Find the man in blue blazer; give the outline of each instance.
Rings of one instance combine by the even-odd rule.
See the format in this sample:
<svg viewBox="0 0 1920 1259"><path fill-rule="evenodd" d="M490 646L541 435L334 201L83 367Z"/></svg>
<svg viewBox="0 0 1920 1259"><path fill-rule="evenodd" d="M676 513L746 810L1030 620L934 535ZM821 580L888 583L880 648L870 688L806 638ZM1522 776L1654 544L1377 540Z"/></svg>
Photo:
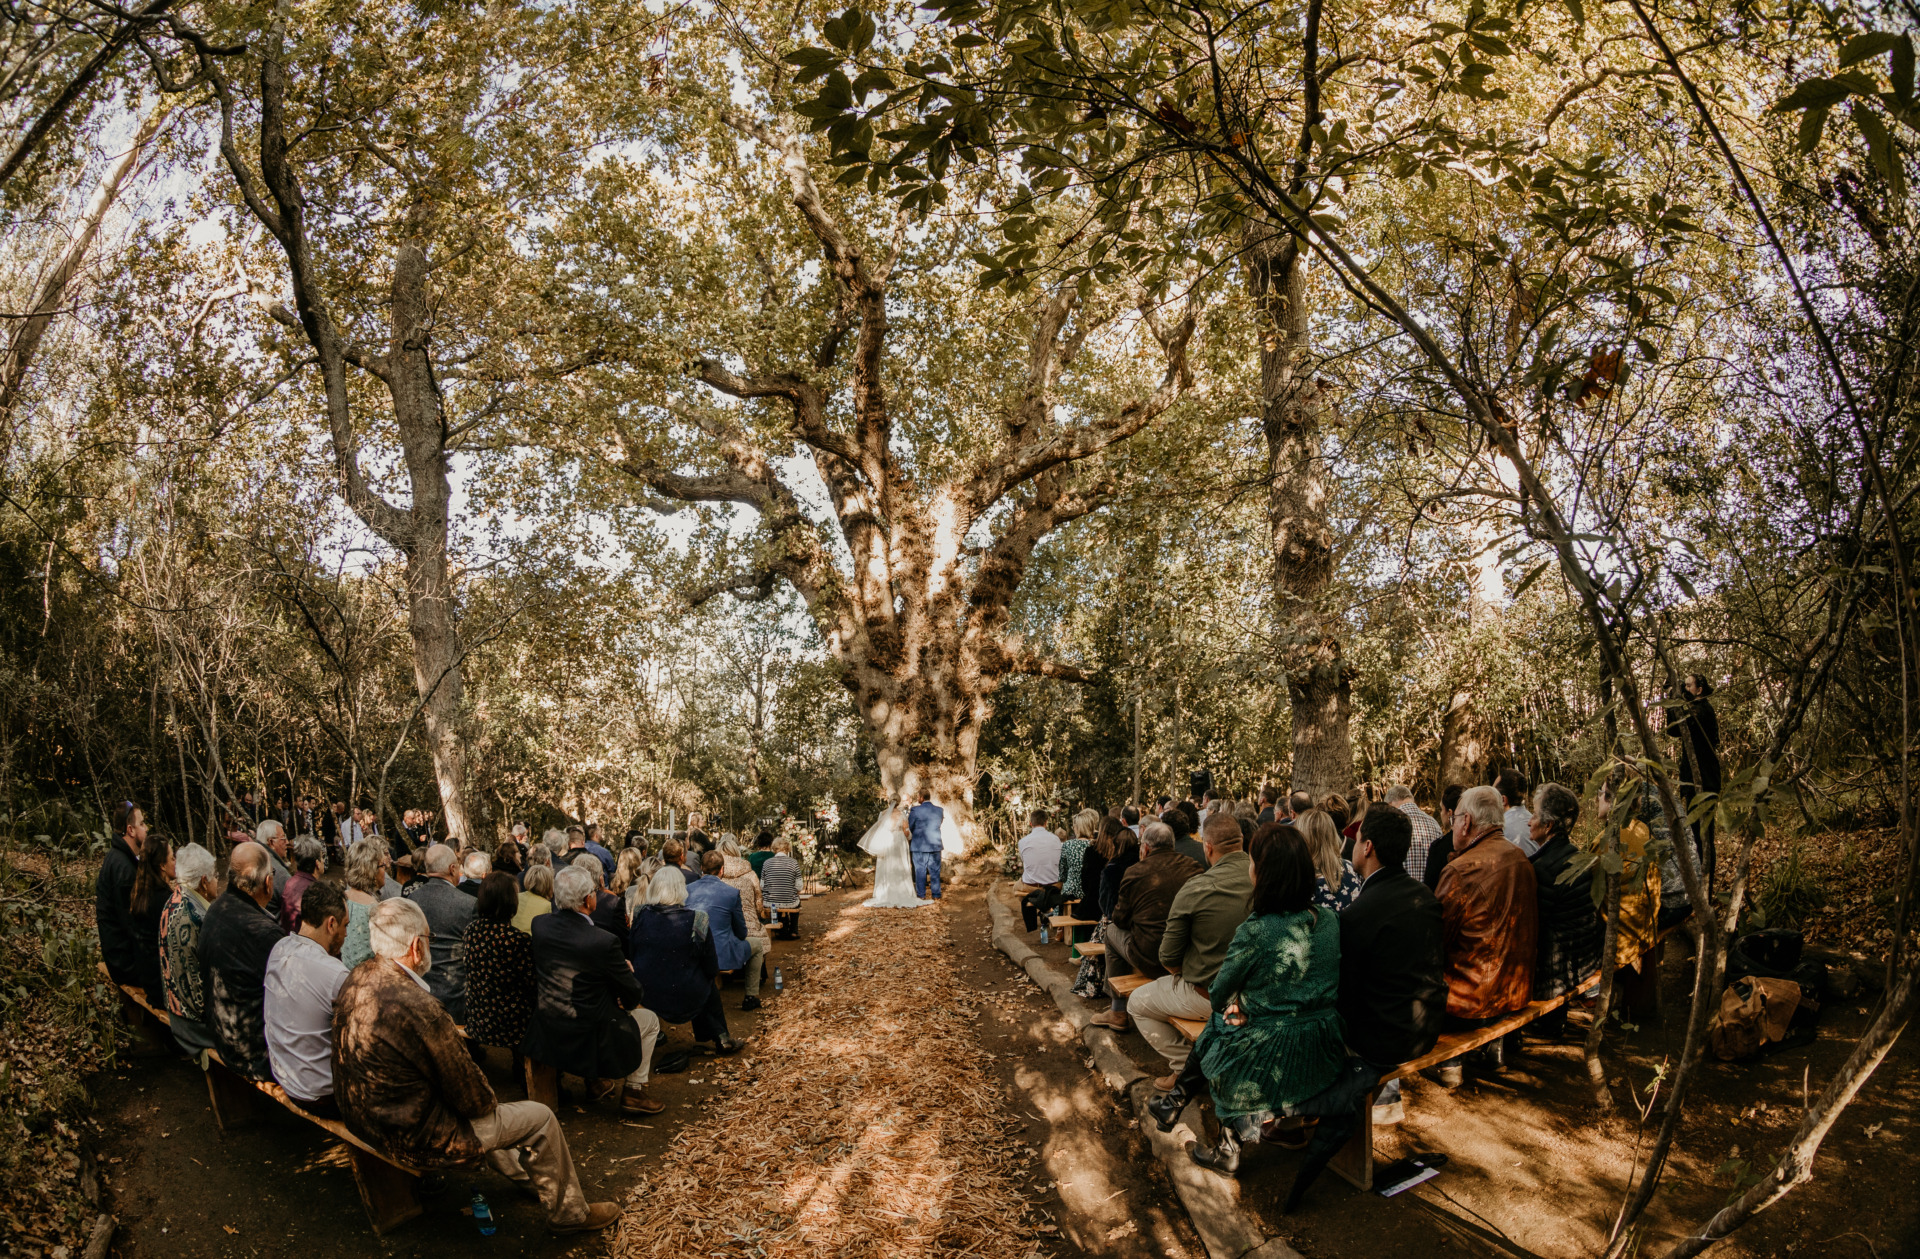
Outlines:
<svg viewBox="0 0 1920 1259"><path fill-rule="evenodd" d="M941 899L940 869L943 851L941 833L945 810L931 802L929 788L923 786L919 793L919 802L908 813L911 857L916 896L923 899Z"/></svg>

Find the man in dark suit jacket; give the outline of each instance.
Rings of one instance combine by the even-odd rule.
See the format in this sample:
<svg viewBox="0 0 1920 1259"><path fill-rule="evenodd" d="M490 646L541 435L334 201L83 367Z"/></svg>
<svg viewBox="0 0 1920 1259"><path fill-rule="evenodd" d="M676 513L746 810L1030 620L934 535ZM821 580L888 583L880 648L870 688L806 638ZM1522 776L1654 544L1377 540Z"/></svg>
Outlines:
<svg viewBox="0 0 1920 1259"><path fill-rule="evenodd" d="M916 894L921 899L942 899L940 874L943 851L941 831L945 810L931 802L930 789L923 786L919 793L919 802L908 812L909 848Z"/></svg>
<svg viewBox="0 0 1920 1259"><path fill-rule="evenodd" d="M465 982L464 935L475 914L476 899L462 894L456 887L459 876L456 853L450 846L435 844L425 850L425 875L408 888L406 895L423 910L430 925L432 966L424 977L432 994L440 1000L456 1023L465 1021Z"/></svg>
<svg viewBox="0 0 1920 1259"><path fill-rule="evenodd" d="M592 1082L625 1080L620 1101L623 1110L644 1114L658 1114L665 1105L646 1094L653 1049L661 1030L658 1016L641 1005L643 993L618 939L589 920L586 909L594 897L593 881L586 871L568 866L554 875L553 912L534 918L532 936L535 982L534 1008L521 1049L528 1058ZM596 1097L611 1097L611 1087Z"/></svg>
<svg viewBox="0 0 1920 1259"><path fill-rule="evenodd" d="M1338 1008L1344 1022L1348 1048L1373 1068L1389 1068L1429 1052L1438 1040L1445 1014L1447 992L1443 972L1441 906L1432 892L1403 869L1412 838L1412 820L1394 806L1375 803L1364 816L1352 863L1364 880L1355 901L1339 915L1341 948ZM1397 1081L1382 1091L1379 1105L1389 1105L1398 1098Z"/></svg>

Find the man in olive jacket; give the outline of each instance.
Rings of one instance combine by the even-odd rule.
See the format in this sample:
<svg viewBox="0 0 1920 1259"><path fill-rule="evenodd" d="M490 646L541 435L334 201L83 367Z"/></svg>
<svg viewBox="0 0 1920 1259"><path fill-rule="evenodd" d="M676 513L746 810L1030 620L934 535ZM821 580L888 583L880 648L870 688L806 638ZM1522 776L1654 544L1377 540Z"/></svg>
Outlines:
<svg viewBox="0 0 1920 1259"><path fill-rule="evenodd" d="M561 1126L550 1108L535 1100L501 1103L469 1053L446 1007L430 993L423 976L432 970L430 928L425 914L411 901L398 897L381 903L373 910L369 932L372 957L352 971L335 1000L333 1067L336 1102L349 1129L376 1150L407 1167L425 1172L486 1156L494 1169L540 1199L554 1233L577 1233L604 1228L619 1218L619 1207L611 1202L587 1203Z"/></svg>
<svg viewBox="0 0 1920 1259"><path fill-rule="evenodd" d="M1183 885L1202 872L1201 864L1174 851L1174 831L1161 821L1143 826L1141 845L1144 856L1124 874L1112 913L1104 929L1108 978L1135 972L1156 977L1166 973L1159 959L1161 942L1174 900ZM1127 998L1108 988L1112 998L1110 1011L1091 1020L1092 1024L1118 1031L1128 1028Z"/></svg>
<svg viewBox="0 0 1920 1259"><path fill-rule="evenodd" d="M1169 1063L1169 1074L1154 1084L1162 1093L1172 1089L1190 1053L1187 1041L1172 1027L1171 1018L1206 1020L1212 1012L1208 987L1218 971L1236 931L1250 911L1253 888L1252 864L1243 847L1240 825L1230 813L1221 809L1207 819L1202 832L1209 868L1187 880L1174 896L1158 950L1158 961L1169 972L1133 993L1126 1006L1143 1036Z"/></svg>

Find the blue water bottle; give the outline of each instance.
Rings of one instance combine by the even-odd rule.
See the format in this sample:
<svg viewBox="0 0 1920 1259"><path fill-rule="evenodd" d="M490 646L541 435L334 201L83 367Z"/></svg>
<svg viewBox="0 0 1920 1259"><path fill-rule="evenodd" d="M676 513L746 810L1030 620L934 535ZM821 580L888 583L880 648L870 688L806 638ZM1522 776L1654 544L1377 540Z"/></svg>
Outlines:
<svg viewBox="0 0 1920 1259"><path fill-rule="evenodd" d="M491 1236L495 1234L496 1227L484 1194L478 1193L473 1195L471 1206L472 1214L482 1236Z"/></svg>
<svg viewBox="0 0 1920 1259"><path fill-rule="evenodd" d="M784 988L784 982L782 972L780 968L776 967L773 974L773 986L776 993L782 992Z"/></svg>
<svg viewBox="0 0 1920 1259"><path fill-rule="evenodd" d="M1040 931L1040 943L1046 945L1050 943L1050 931L1048 925L1042 924Z"/></svg>

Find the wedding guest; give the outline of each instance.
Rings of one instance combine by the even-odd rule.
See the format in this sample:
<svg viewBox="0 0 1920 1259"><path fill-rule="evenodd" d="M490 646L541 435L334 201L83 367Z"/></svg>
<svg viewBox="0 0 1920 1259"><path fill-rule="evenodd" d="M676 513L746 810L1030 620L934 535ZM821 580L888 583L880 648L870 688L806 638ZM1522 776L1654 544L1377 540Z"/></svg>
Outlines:
<svg viewBox="0 0 1920 1259"><path fill-rule="evenodd" d="M1061 840L1044 826L1048 816L1045 810L1034 810L1029 816L1030 831L1019 841L1019 853L1022 864L1022 884L1029 889L1020 902L1027 932L1037 930L1039 913L1049 912L1059 904Z"/></svg>
<svg viewBox="0 0 1920 1259"><path fill-rule="evenodd" d="M375 910L372 933L375 960L353 972L337 998L334 1073L338 1106L348 1127L376 1150L410 1168L428 1172L487 1155L494 1169L535 1194L546 1212L549 1232L564 1234L603 1229L621 1218L617 1203L586 1201L561 1125L547 1105L534 1101L500 1103L479 1066L473 1061L444 1005L429 993L420 975L431 967L430 926L414 901L396 898Z"/></svg>
<svg viewBox="0 0 1920 1259"><path fill-rule="evenodd" d="M647 1094L653 1051L660 1032L660 1019L643 1005L645 993L618 939L591 923L586 910L592 902L594 884L585 871L568 866L554 874L554 911L534 919L532 935L536 989L534 1007L521 1050L527 1058L590 1081L611 1080L614 1087L597 1096L606 1100L618 1089L621 1109L640 1114L658 1114L665 1105Z"/></svg>
<svg viewBox="0 0 1920 1259"><path fill-rule="evenodd" d="M237 846L230 857L227 889L210 905L200 930L199 950L202 963L206 1021L222 1061L237 1074L257 1081L271 1078L264 1020L265 975L272 948L283 936L277 916L269 907L274 900L271 864L266 850L255 842Z"/></svg>
<svg viewBox="0 0 1920 1259"><path fill-rule="evenodd" d="M550 911L554 874L550 865L533 865L526 871L513 922L513 927L531 936L533 920Z"/></svg>
<svg viewBox="0 0 1920 1259"><path fill-rule="evenodd" d="M646 976L643 1004L664 1023L690 1023L695 1041L712 1041L716 1054L735 1054L742 1046L731 1037L715 980L719 967L709 916L687 905L687 889L678 867L664 867L644 889L629 890L632 925L628 935L628 956L635 974Z"/></svg>
<svg viewBox="0 0 1920 1259"><path fill-rule="evenodd" d="M722 838L718 847L724 861L718 878L739 893L749 955L744 967L744 995L741 1008L744 1012L762 1007L759 994L771 941L767 926L770 915L764 904L760 882L749 863L740 852L737 840L730 835Z"/></svg>
<svg viewBox="0 0 1920 1259"><path fill-rule="evenodd" d="M171 844L163 835L149 833L142 844L138 865L127 903L127 920L138 954L139 984L151 1005L160 1009L165 999L160 952L161 942L161 918L173 893L174 859Z"/></svg>
<svg viewBox="0 0 1920 1259"><path fill-rule="evenodd" d="M1351 905L1359 890L1360 880L1353 868L1342 856L1342 842L1336 818L1324 809L1314 808L1297 817L1294 824L1306 840L1316 871L1316 888L1314 903L1337 913Z"/></svg>
<svg viewBox="0 0 1920 1259"><path fill-rule="evenodd" d="M345 865L345 906L347 914L347 933L341 949L341 960L350 969L371 957L370 927L373 910L380 904L386 879L385 870L391 859L385 845L377 841L362 839L347 849Z"/></svg>
<svg viewBox="0 0 1920 1259"><path fill-rule="evenodd" d="M304 891L296 933L282 936L271 948L264 977L263 1030L273 1076L300 1109L327 1118L339 1117L333 1094L332 1057L332 1025L335 1000L350 971L339 957L346 933L345 899L338 887L331 883L317 883Z"/></svg>
<svg viewBox="0 0 1920 1259"><path fill-rule="evenodd" d="M466 1033L475 1044L496 1046L517 1052L526 1031L534 997L534 967L531 937L513 926L520 895L510 874L497 871L487 874L475 899L475 915L465 931L463 953L466 969Z"/></svg>
<svg viewBox="0 0 1920 1259"><path fill-rule="evenodd" d="M204 973L198 942L210 902L220 894L214 854L198 844L187 844L175 853L175 872L178 887L164 909L160 925L162 974L171 1034L184 1051L194 1055L215 1046L205 1020Z"/></svg>

